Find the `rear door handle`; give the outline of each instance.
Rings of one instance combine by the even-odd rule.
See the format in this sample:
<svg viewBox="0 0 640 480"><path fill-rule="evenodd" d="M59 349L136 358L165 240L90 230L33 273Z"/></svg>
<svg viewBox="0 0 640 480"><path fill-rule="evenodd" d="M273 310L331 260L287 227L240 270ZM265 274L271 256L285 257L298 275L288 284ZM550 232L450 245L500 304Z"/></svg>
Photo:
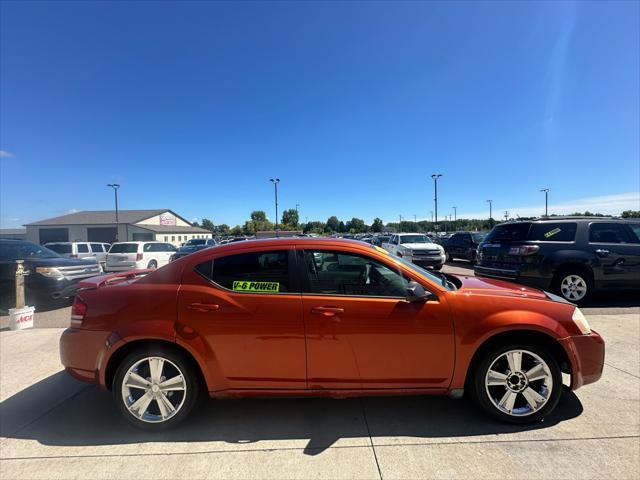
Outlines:
<svg viewBox="0 0 640 480"><path fill-rule="evenodd" d="M606 249L596 249L595 252L597 255L602 256L606 256L610 254L610 251Z"/></svg>
<svg viewBox="0 0 640 480"><path fill-rule="evenodd" d="M187 307L191 310L200 311L202 312L215 311L219 309L219 305L217 304L201 303L195 302L197 303L192 303Z"/></svg>
<svg viewBox="0 0 640 480"><path fill-rule="evenodd" d="M313 314L321 315L325 317L333 317L337 314L344 313L344 309L337 307L313 307L310 312Z"/></svg>

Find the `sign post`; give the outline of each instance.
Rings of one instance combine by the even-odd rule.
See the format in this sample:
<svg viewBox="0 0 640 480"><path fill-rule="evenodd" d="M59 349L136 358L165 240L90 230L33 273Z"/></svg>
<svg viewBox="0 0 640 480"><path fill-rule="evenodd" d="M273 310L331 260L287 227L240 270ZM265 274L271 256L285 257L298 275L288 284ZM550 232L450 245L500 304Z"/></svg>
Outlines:
<svg viewBox="0 0 640 480"><path fill-rule="evenodd" d="M11 330L17 330L33 327L34 307L25 307L25 297L24 278L25 274L23 260L16 260L15 284L16 288L15 294L16 302L16 308L9 309L9 326Z"/></svg>

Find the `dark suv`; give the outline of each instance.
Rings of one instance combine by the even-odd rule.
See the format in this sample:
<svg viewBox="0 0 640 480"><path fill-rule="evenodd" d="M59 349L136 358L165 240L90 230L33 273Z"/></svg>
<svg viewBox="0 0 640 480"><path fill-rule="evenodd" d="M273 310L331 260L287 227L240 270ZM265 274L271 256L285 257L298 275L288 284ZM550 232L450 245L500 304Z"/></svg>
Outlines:
<svg viewBox="0 0 640 480"><path fill-rule="evenodd" d="M486 233L478 232L457 232L447 239L442 240L441 244L445 250L447 261L452 261L456 258L466 259L473 263L474 263L476 259L477 249L478 245L484 240Z"/></svg>
<svg viewBox="0 0 640 480"><path fill-rule="evenodd" d="M65 258L50 249L27 241L7 239L0 239L0 310L6 310L15 306L15 282L16 260L23 260L25 273L25 290L26 304L31 306L42 307L60 306L68 303L70 297L74 296L78 280L100 275L102 271L95 259L87 260Z"/></svg>
<svg viewBox="0 0 640 480"><path fill-rule="evenodd" d="M504 223L495 227L478 247L477 263L474 269L476 276L504 279L547 290L551 289L571 302L580 303L587 299L595 289L640 289L640 220L625 220L602 217L554 217L545 219Z"/></svg>

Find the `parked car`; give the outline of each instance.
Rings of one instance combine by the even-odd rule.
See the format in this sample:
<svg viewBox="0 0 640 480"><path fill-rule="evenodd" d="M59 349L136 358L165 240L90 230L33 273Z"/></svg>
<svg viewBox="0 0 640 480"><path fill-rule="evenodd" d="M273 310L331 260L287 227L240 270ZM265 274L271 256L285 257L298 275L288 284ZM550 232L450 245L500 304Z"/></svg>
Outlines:
<svg viewBox="0 0 640 480"><path fill-rule="evenodd" d="M476 232L457 232L448 239L442 240L441 244L445 251L448 261L452 261L456 258L468 260L473 263L475 263L477 251L477 248L486 235L486 233Z"/></svg>
<svg viewBox="0 0 640 480"><path fill-rule="evenodd" d="M6 310L15 306L15 284L16 260L23 260L26 275L24 279L25 289L25 300L27 305L39 307L50 307L67 303L74 294L79 280L101 274L102 270L94 258L85 260L64 258L55 252L47 248L28 241L7 239L0 239L0 308Z"/></svg>
<svg viewBox="0 0 640 480"><path fill-rule="evenodd" d="M553 217L534 221L522 221L505 223L494 227L478 248L477 264L474 269L477 276L505 279L555 292L572 302L579 303L586 301L594 291L609 289L640 289L640 220L626 220L598 217Z"/></svg>
<svg viewBox="0 0 640 480"><path fill-rule="evenodd" d="M192 239L186 242L186 244L178 249L175 253L170 256L170 261L173 261L190 254L203 249L218 245L215 239L211 238L207 238L203 239Z"/></svg>
<svg viewBox="0 0 640 480"><path fill-rule="evenodd" d="M169 243L156 241L139 241L135 242L126 242L114 243L107 254L106 267L106 272L123 271L146 268L151 269L159 268L169 263L170 257L177 251L176 247Z"/></svg>
<svg viewBox="0 0 640 480"><path fill-rule="evenodd" d="M382 248L408 261L424 267L428 267L437 270L441 270L446 258L444 248L440 245L434 243L428 235L417 233L399 233L391 236L388 242L382 244Z"/></svg>
<svg viewBox="0 0 640 480"><path fill-rule="evenodd" d="M378 236L373 236L372 239L371 244L376 246L380 246L381 247L383 243L387 243L390 239L392 235L376 235Z"/></svg>
<svg viewBox="0 0 640 480"><path fill-rule="evenodd" d="M572 390L600 379L604 360L604 343L576 306L554 295L502 281L434 273L376 247L359 242L333 239L286 238L236 243L195 252L139 279L130 274L85 280L72 308L71 325L60 339L61 362L73 377L112 390L119 410L129 422L146 430L159 430L180 423L190 412L203 391L217 398L245 396L351 396L403 394L448 394L457 398L468 393L484 411L500 420L518 423L538 421L553 411L563 390L562 372L569 375Z"/></svg>
<svg viewBox="0 0 640 480"><path fill-rule="evenodd" d="M46 247L64 257L69 258L73 258L88 259L95 258L97 262L104 268L106 261L106 255L111 245L107 243L91 242L51 242L45 244Z"/></svg>

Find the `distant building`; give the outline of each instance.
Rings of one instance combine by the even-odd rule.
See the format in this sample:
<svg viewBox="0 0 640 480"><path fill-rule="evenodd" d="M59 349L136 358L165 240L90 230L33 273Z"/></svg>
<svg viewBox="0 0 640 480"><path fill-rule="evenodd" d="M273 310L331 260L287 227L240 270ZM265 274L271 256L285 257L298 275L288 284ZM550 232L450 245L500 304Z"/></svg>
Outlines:
<svg viewBox="0 0 640 480"><path fill-rule="evenodd" d="M289 237L300 236L304 233L301 231L287 231L280 230L276 231L260 231L256 232L256 238L259 239L271 238L282 237Z"/></svg>
<svg viewBox="0 0 640 480"><path fill-rule="evenodd" d="M118 224L115 220L115 210L105 211L83 211L34 222L26 225L26 239L41 244L49 242L83 241L112 243L116 241L143 241L154 240L168 242L177 246L193 238L211 238L213 233L202 228L192 226L187 220L168 209L159 209L155 210L118 210Z"/></svg>
<svg viewBox="0 0 640 480"><path fill-rule="evenodd" d="M0 229L0 238L11 239L24 240L26 237L26 229L20 228L13 229Z"/></svg>

